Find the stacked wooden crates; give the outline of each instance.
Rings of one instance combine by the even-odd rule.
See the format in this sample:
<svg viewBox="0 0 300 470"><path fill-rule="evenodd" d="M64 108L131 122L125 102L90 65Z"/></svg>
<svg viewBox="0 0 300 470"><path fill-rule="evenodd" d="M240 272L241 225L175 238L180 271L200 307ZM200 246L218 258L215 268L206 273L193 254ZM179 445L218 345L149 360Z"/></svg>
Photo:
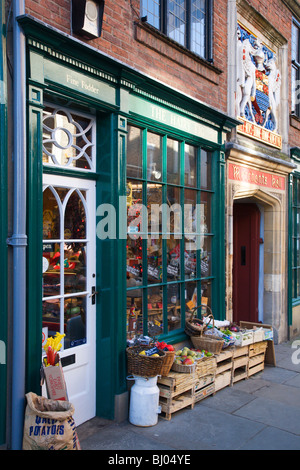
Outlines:
<svg viewBox="0 0 300 470"><path fill-rule="evenodd" d="M194 403L198 402L210 395L215 394L215 377L217 364L214 356L209 357L205 357L197 361L196 365L194 393Z"/></svg>
<svg viewBox="0 0 300 470"><path fill-rule="evenodd" d="M231 385L232 377L232 370L233 358L234 348L230 347L223 350L220 354L216 355L216 364L215 387L215 392L227 386Z"/></svg>
<svg viewBox="0 0 300 470"><path fill-rule="evenodd" d="M166 419L170 420L173 413L187 407L193 408L195 404L215 392L214 382L216 369L216 360L214 356L210 357L207 357L197 361L194 372L192 373L186 373L176 372L171 370L168 376L158 377L157 382L160 392L159 405L161 406L162 416Z"/></svg>
<svg viewBox="0 0 300 470"><path fill-rule="evenodd" d="M249 346L249 354L248 373L248 377L249 377L263 370L264 368L265 362L265 358L266 350L268 345L267 341L260 341L262 342L253 343L253 344Z"/></svg>

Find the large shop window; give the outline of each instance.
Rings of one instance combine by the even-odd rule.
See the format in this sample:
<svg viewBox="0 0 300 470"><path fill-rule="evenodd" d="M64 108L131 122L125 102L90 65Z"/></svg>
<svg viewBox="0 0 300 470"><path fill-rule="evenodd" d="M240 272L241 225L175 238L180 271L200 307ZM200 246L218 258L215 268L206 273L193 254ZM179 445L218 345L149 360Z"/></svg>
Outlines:
<svg viewBox="0 0 300 470"><path fill-rule="evenodd" d="M300 302L300 175L293 175L293 190L292 213L292 297L295 302Z"/></svg>
<svg viewBox="0 0 300 470"><path fill-rule="evenodd" d="M208 60L211 59L211 12L212 14L211 0L141 0L141 16L146 19L149 24L158 29L175 41L200 56Z"/></svg>
<svg viewBox="0 0 300 470"><path fill-rule="evenodd" d="M294 21L292 25L292 113L300 117L300 105L299 94L300 72L300 23Z"/></svg>
<svg viewBox="0 0 300 470"><path fill-rule="evenodd" d="M214 196L211 166L212 156L210 152L182 141L130 125L128 135L127 161L127 339L139 334L147 334L151 336L158 336L162 334L176 334L184 326L185 318L189 318L194 307L204 304L211 306L211 295L214 278L212 268L213 255L212 250L212 204Z"/></svg>

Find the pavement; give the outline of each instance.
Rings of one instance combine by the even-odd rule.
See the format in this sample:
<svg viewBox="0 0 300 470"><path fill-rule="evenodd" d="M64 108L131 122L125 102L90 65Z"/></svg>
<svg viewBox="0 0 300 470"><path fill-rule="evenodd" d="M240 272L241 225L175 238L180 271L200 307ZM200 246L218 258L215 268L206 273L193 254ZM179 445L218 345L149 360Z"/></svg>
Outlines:
<svg viewBox="0 0 300 470"><path fill-rule="evenodd" d="M218 391L212 396L207 397L196 404L193 409L188 407L173 414L170 421L159 416L157 425L146 427L135 426L127 420L120 423L99 418L95 418L77 427L81 450L106 450L113 460L121 457L121 451L150 451L150 454L171 455L179 451L218 450L300 450L300 337L291 341L275 345L276 366L265 366L264 370L250 377ZM113 461L107 463L126 463Z"/></svg>

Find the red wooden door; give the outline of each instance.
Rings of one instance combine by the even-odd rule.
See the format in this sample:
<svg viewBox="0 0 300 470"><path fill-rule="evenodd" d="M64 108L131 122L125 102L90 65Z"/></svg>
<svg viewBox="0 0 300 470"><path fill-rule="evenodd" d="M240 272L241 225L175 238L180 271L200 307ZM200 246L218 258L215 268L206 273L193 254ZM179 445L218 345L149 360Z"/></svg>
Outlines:
<svg viewBox="0 0 300 470"><path fill-rule="evenodd" d="M236 203L233 207L233 321L238 322L242 320L247 321L258 322L258 292L259 270L259 254L260 232L260 212L256 204L250 203Z"/></svg>

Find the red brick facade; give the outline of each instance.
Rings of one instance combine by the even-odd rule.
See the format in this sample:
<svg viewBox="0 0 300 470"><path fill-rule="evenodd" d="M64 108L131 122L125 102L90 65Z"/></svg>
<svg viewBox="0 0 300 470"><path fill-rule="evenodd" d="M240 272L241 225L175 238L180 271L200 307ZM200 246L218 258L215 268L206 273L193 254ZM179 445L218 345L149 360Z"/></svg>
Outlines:
<svg viewBox="0 0 300 470"><path fill-rule="evenodd" d="M227 113L227 67L228 15L227 11L228 5L226 1L214 2L213 21L213 64L208 63L166 37L155 29L147 26L140 21L140 0L122 0L118 2L107 0L105 4L102 34L100 38L88 41L90 45L131 66L138 70L222 111ZM71 35L71 0L26 0L26 13L66 33ZM293 14L283 1L277 0L267 1L247 0L247 4L255 9L258 14L285 38L288 43L288 62L289 68L288 79L291 83L290 65L291 61L291 27ZM300 121L296 118L290 118L290 146L298 146L300 138ZM291 87L289 87L289 103L291 103Z"/></svg>

